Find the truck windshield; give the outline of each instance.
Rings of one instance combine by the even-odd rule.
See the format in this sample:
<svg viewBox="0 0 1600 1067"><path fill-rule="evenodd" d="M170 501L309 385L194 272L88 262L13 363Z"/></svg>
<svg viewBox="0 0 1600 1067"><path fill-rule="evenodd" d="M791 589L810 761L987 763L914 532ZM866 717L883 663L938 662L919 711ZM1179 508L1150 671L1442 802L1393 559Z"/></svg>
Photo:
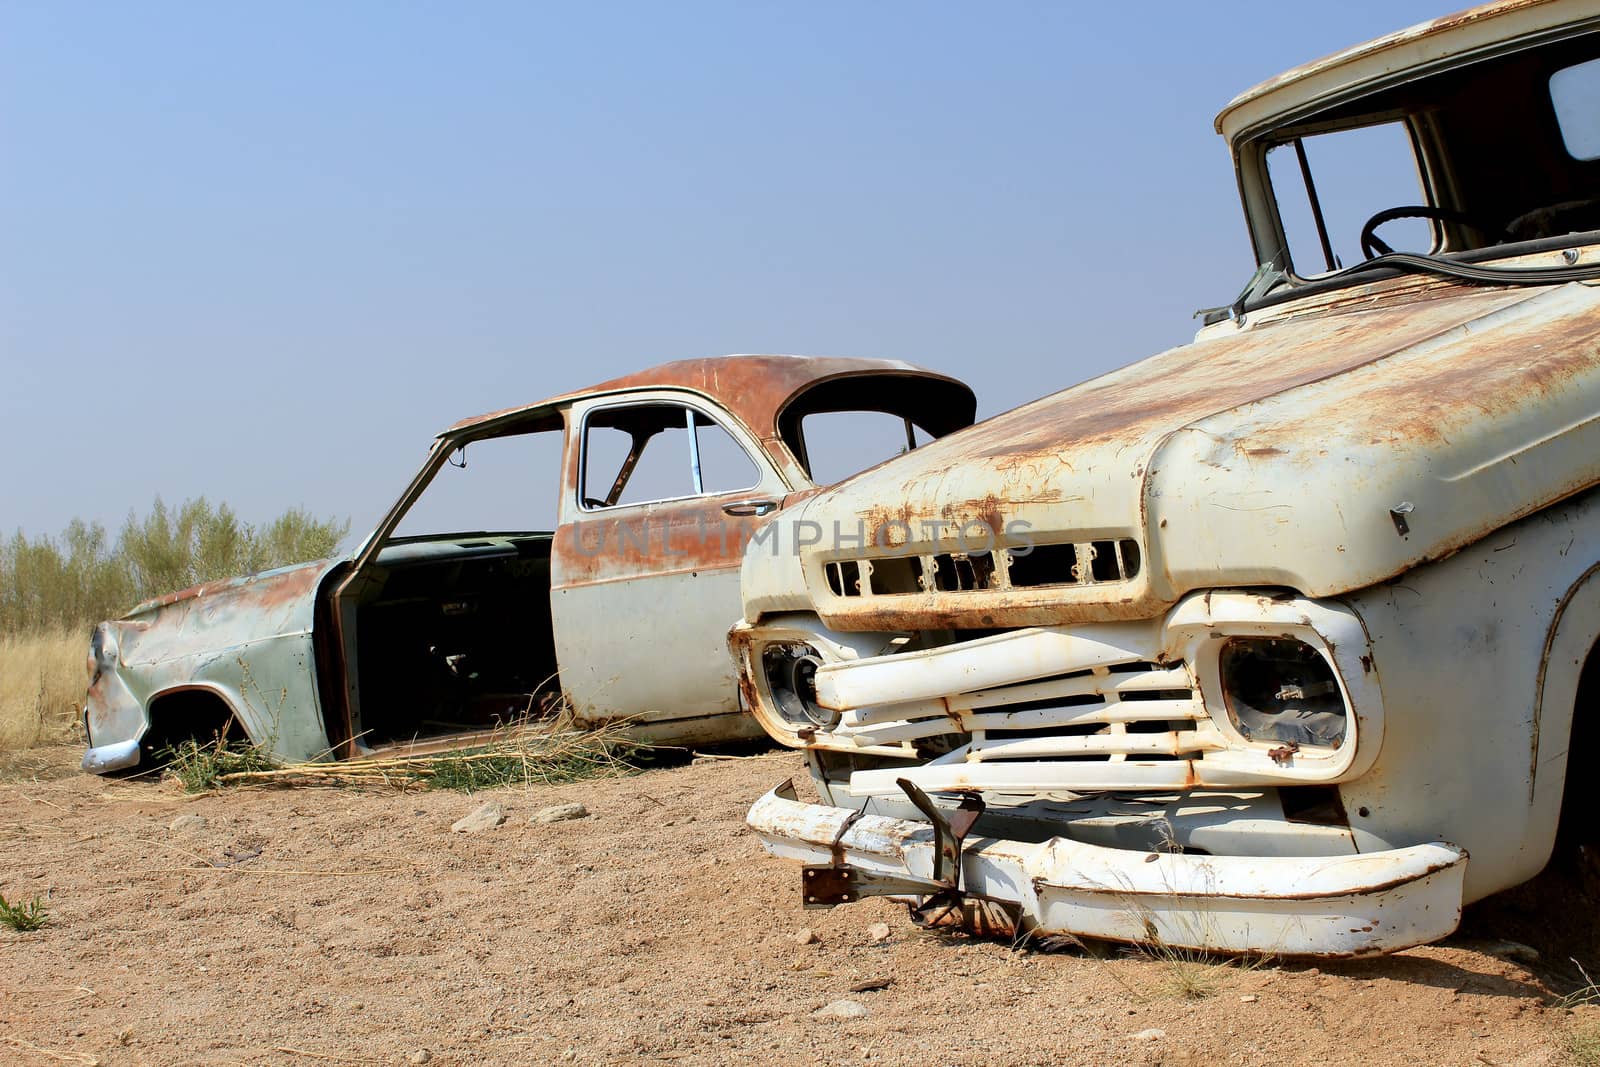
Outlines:
<svg viewBox="0 0 1600 1067"><path fill-rule="evenodd" d="M1276 210L1275 229L1282 238L1273 264L1300 279L1315 279L1390 252L1452 255L1568 237L1600 230L1600 34L1588 33L1460 65L1304 116L1257 137L1245 150L1263 161Z"/></svg>

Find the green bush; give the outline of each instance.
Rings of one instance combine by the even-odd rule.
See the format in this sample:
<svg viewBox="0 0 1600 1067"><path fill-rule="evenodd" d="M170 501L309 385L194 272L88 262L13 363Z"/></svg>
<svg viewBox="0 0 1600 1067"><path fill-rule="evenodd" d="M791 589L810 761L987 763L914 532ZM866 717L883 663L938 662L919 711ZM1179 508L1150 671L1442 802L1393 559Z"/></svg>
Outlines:
<svg viewBox="0 0 1600 1067"><path fill-rule="evenodd" d="M30 538L19 530L8 540L0 540L0 633L19 634L82 626L123 613L139 601L196 584L332 555L349 530L349 520L320 520L295 507L260 528L242 522L226 504L214 506L203 496L169 509L159 497L143 520L131 513L114 543L101 524L73 520L59 538Z"/></svg>

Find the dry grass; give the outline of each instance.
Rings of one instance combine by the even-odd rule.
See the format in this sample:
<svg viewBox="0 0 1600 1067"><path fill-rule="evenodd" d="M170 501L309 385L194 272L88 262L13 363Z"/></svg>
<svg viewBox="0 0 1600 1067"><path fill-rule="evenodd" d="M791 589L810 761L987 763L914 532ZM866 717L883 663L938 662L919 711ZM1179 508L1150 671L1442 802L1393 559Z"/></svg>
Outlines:
<svg viewBox="0 0 1600 1067"><path fill-rule="evenodd" d="M1600 1067L1600 1023L1587 1023L1568 1032L1565 1037L1566 1052L1568 1057L1567 1062L1577 1067Z"/></svg>
<svg viewBox="0 0 1600 1067"><path fill-rule="evenodd" d="M77 739L79 714L87 682L84 665L88 646L87 630L76 629L18 636L0 634L0 751Z"/></svg>
<svg viewBox="0 0 1600 1067"><path fill-rule="evenodd" d="M549 784L630 774L638 770L637 761L651 747L631 740L625 720L579 726L565 710L553 719L532 718L512 723L467 749L416 755L391 755L336 761L312 761L277 765L256 746L219 739L185 742L161 753L169 762L167 771L189 794L242 785L322 785L449 789L467 792L512 785Z"/></svg>

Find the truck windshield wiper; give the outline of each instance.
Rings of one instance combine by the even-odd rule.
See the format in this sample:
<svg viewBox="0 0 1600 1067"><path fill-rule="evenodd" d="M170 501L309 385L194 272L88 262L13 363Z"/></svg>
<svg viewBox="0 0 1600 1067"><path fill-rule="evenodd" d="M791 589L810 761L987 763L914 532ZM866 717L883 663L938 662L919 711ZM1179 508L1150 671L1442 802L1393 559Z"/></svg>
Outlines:
<svg viewBox="0 0 1600 1067"><path fill-rule="evenodd" d="M1577 266L1518 268L1485 266L1463 263L1446 257L1419 253L1396 252L1382 255L1315 279L1320 282L1350 277L1357 274L1388 268L1407 272L1433 274L1475 284L1496 285L1541 285L1600 279L1600 262Z"/></svg>
<svg viewBox="0 0 1600 1067"><path fill-rule="evenodd" d="M1588 264L1551 267L1519 268L1487 266L1465 263L1447 257L1421 253L1391 252L1337 271L1300 281L1319 290L1346 281L1354 281L1360 275L1388 269L1404 273L1430 274L1478 285L1546 285L1600 279L1600 261ZM1288 272L1276 267L1276 258L1259 268L1233 303L1196 312L1206 326L1230 318L1242 323L1247 310L1290 279Z"/></svg>

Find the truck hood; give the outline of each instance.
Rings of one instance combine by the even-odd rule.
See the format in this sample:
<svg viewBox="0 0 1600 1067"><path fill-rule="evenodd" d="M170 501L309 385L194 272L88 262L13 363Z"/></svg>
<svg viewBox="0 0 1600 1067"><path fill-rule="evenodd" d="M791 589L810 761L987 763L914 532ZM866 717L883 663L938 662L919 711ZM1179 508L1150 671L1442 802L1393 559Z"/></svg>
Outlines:
<svg viewBox="0 0 1600 1067"><path fill-rule="evenodd" d="M745 558L747 617L798 606L797 593L835 629L1013 626L1160 614L1190 590L1222 586L1281 586L1322 597L1369 585L1459 548L1600 479L1600 292L1583 284L1546 288L1440 289L1247 324L1208 329L1195 341L1019 408L927 445L816 496L781 518L824 534L793 537L780 553L755 545ZM828 561L976 549L979 524L1014 545L1132 539L1142 555L1137 574L1109 583L982 589L873 595L824 572Z"/></svg>

